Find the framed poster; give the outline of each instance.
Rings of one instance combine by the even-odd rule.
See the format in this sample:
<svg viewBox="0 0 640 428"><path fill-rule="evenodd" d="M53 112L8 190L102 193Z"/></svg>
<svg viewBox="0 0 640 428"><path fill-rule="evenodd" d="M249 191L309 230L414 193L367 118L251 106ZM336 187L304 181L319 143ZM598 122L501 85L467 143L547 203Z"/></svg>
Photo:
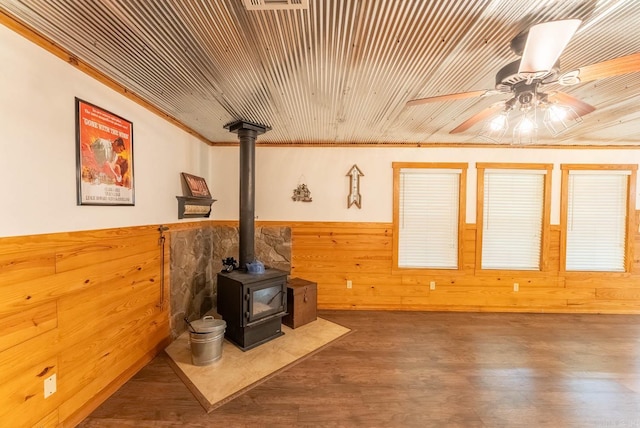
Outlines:
<svg viewBox="0 0 640 428"><path fill-rule="evenodd" d="M183 172L182 176L190 194L187 196L198 197L211 198L211 194L204 178L200 177L187 173Z"/></svg>
<svg viewBox="0 0 640 428"><path fill-rule="evenodd" d="M75 98L76 109L77 201L77 205L135 205L134 192L133 144L133 127L132 122L85 101Z"/></svg>

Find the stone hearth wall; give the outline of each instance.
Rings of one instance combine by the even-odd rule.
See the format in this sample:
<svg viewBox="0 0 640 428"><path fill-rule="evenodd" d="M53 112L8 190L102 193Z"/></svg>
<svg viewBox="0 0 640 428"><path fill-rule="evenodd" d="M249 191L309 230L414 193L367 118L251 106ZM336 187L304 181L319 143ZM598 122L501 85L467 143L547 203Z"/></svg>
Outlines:
<svg viewBox="0 0 640 428"><path fill-rule="evenodd" d="M172 232L171 239L171 321L172 338L176 337L186 330L185 315L191 320L195 320L216 309L217 289L217 274L223 267L222 260L230 257L239 258L239 235L237 227L220 226L208 227ZM256 227L255 246L255 258L264 263L266 267L276 268L287 272L291 271L291 229L287 227Z"/></svg>

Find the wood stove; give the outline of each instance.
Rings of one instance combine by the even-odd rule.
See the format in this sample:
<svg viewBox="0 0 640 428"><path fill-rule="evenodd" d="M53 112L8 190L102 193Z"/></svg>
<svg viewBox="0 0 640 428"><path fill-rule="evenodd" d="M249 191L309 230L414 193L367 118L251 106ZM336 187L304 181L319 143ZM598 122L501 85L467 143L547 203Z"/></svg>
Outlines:
<svg viewBox="0 0 640 428"><path fill-rule="evenodd" d="M255 212L255 142L257 135L266 132L270 128L243 121L239 121L225 126L231 132L237 133L240 141L240 199L239 228L239 270L219 273L217 277L217 311L227 323L225 336L243 350L247 350L282 335L281 321L286 312L286 292L287 272L274 269L267 269L262 273L247 273L246 265L255 261L254 254L255 226L254 222Z"/></svg>
<svg viewBox="0 0 640 428"><path fill-rule="evenodd" d="M255 274L238 271L219 273L217 278L218 312L227 323L226 337L241 349L245 351L282 335L281 322L282 317L287 314L287 300L286 293L287 273L276 269L268 269L262 274Z"/></svg>

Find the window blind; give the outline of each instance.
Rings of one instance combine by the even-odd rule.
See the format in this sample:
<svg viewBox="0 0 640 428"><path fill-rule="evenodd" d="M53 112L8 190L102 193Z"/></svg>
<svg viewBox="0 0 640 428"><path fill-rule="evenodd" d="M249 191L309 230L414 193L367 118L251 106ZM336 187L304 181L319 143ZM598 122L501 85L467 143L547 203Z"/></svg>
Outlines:
<svg viewBox="0 0 640 428"><path fill-rule="evenodd" d="M566 243L566 271L606 271L621 272L625 271L625 250L627 213L628 171L569 171Z"/></svg>
<svg viewBox="0 0 640 428"><path fill-rule="evenodd" d="M531 270L540 270L540 260L544 199L544 176L547 170L508 170L486 170L484 177L483 221L482 240L482 269Z"/></svg>
<svg viewBox="0 0 640 428"><path fill-rule="evenodd" d="M398 267L458 269L458 228L459 210L460 170L401 168L400 173L398 259Z"/></svg>

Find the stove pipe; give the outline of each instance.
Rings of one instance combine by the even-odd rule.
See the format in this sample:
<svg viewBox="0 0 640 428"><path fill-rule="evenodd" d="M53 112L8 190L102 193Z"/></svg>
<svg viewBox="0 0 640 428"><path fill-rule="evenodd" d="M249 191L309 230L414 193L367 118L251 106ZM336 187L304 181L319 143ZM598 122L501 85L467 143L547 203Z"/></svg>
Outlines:
<svg viewBox="0 0 640 428"><path fill-rule="evenodd" d="M242 270L246 269L246 264L255 261L255 156L255 144L257 136L271 129L265 126L243 121L238 121L225 126L229 131L237 134L239 138L240 153L239 202L239 266Z"/></svg>

